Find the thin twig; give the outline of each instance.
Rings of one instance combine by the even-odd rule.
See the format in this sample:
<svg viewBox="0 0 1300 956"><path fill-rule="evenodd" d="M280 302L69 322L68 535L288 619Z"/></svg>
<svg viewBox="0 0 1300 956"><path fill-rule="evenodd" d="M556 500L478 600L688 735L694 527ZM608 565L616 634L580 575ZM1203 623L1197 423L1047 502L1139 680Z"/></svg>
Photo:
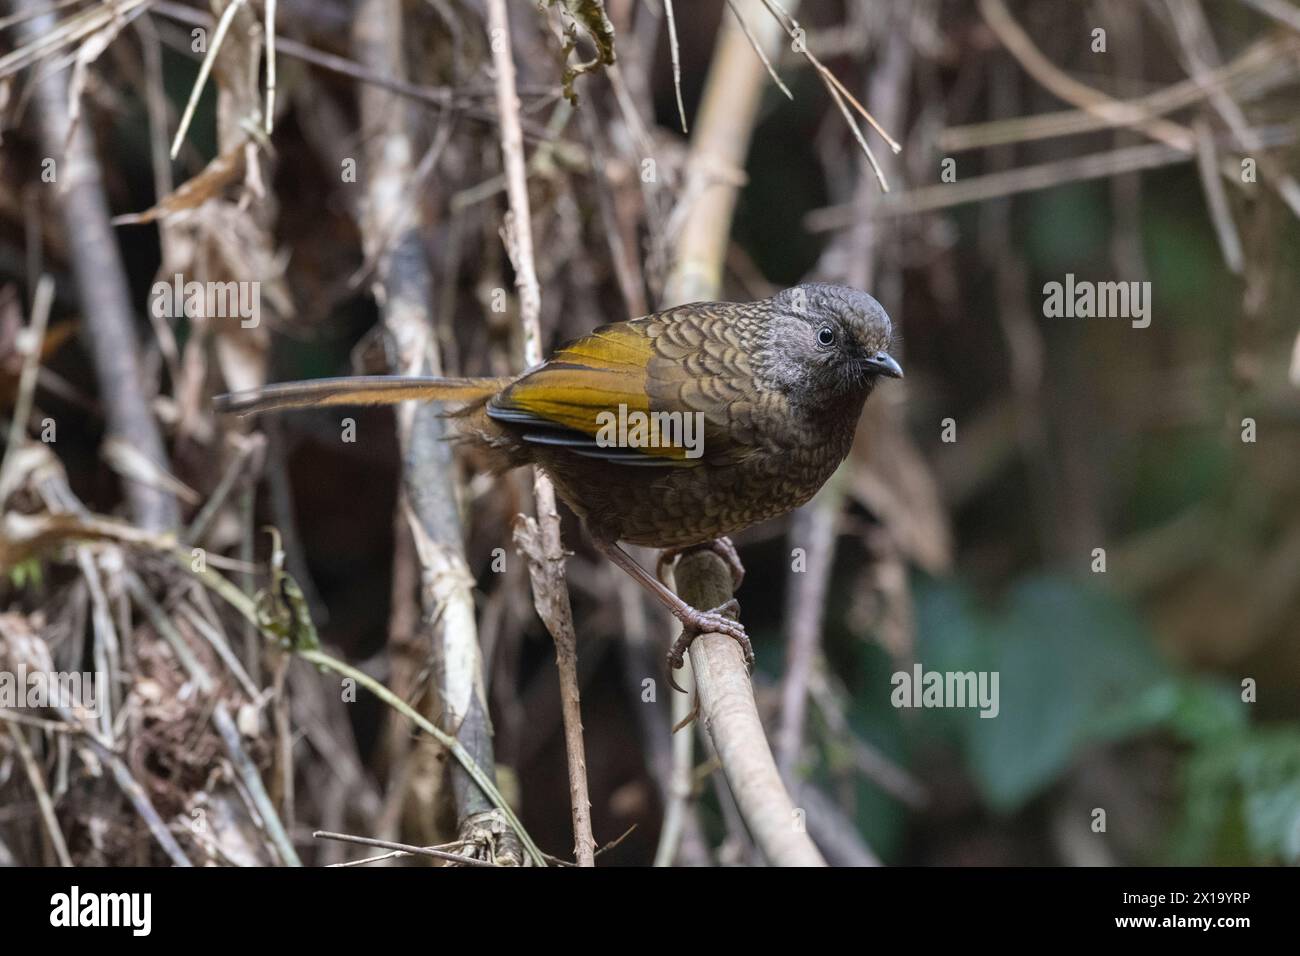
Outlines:
<svg viewBox="0 0 1300 956"><path fill-rule="evenodd" d="M1194 104L1209 96L1211 90L1244 88L1263 93L1291 80L1296 74L1295 51L1300 48L1300 39L1289 37L1265 39L1251 46L1229 64L1198 80L1187 79L1136 99L1121 101L1128 109L1104 115L1081 109L1062 110L1021 117L1011 117L944 129L937 136L937 148L946 153L1091 132L1130 124L1135 119L1149 120Z"/></svg>
<svg viewBox="0 0 1300 956"><path fill-rule="evenodd" d="M1190 130L1176 123L1149 115L1147 111L1126 102L1117 100L1071 77L1049 60L1010 13L1003 0L980 0L980 13L1007 50L1038 83L1063 100L1109 121L1141 130L1147 136L1191 154L1195 149L1194 137Z"/></svg>
<svg viewBox="0 0 1300 956"><path fill-rule="evenodd" d="M25 441L41 359L42 349L54 292L54 280L46 273L38 281L27 327L19 333L19 351L24 354L5 454L0 463L0 489L6 486L6 471L12 470L14 457Z"/></svg>
<svg viewBox="0 0 1300 956"><path fill-rule="evenodd" d="M83 733L82 728L70 726L62 722L35 717L5 708L0 708L0 720L34 728L48 733L67 734Z"/></svg>
<svg viewBox="0 0 1300 956"><path fill-rule="evenodd" d="M679 45L672 0L663 0L665 14L669 37L670 55L672 66L675 94L680 123L683 133L689 133L684 107L681 85L681 73Z"/></svg>
<svg viewBox="0 0 1300 956"><path fill-rule="evenodd" d="M1206 196L1207 204L1217 239L1227 267L1235 275L1241 275L1243 268L1243 251L1240 237L1229 206L1226 192L1218 170L1219 162L1213 135L1208 125L1201 120L1196 126L1198 147L1197 154L1197 167Z"/></svg>
<svg viewBox="0 0 1300 956"><path fill-rule="evenodd" d="M96 667L106 673L113 673L117 670L113 665L116 661L120 640L99 569L89 548L82 546L75 549L75 558L83 574L91 604L94 647L93 652ZM99 730L106 740L112 740L116 702L111 690L99 708Z"/></svg>
<svg viewBox="0 0 1300 956"><path fill-rule="evenodd" d="M884 218L929 212L957 205L1039 190L1064 184L1107 177L1133 171L1157 168L1191 161L1194 157L1180 148L1153 143L1095 153L973 177L950 184L936 184L896 194L873 205L868 213L870 218ZM805 228L812 232L836 230L857 222L861 212L853 203L814 210L805 217ZM1270 146L1287 144L1296 141L1298 131L1288 128L1269 128L1258 131L1263 144Z"/></svg>
<svg viewBox="0 0 1300 956"><path fill-rule="evenodd" d="M885 793L914 809L921 810L930 804L930 797L924 786L910 774L872 744L860 738L850 724L846 713L847 695L832 688L825 672L819 672L811 682L808 690L817 707L820 718L825 724L828 738L847 743L855 770Z"/></svg>
<svg viewBox="0 0 1300 956"><path fill-rule="evenodd" d="M276 0L265 0L266 64L266 104L264 122L264 130L268 136L272 134L274 127L274 116L277 87L276 53L277 39L275 23L276 17Z"/></svg>
<svg viewBox="0 0 1300 956"><path fill-rule="evenodd" d="M262 693L253 683L231 648L225 635L218 630L217 626L207 620L199 609L190 603L185 603L180 608L180 613L189 623L209 644L222 662L234 677L250 700L258 700ZM206 593L195 585L195 596L202 596ZM203 602L211 607L204 596Z"/></svg>
<svg viewBox="0 0 1300 956"><path fill-rule="evenodd" d="M734 0L727 0L727 4L738 22L748 41L773 81L786 97L792 101L794 100L793 94L781 79L761 45L757 42Z"/></svg>
<svg viewBox="0 0 1300 956"><path fill-rule="evenodd" d="M15 24L47 12L54 12L84 2L84 0L57 0L59 1L39 9L21 12L0 18L0 29L4 29Z"/></svg>
<svg viewBox="0 0 1300 956"><path fill-rule="evenodd" d="M52 801L39 766L23 733L16 724L10 723L9 728L11 738L17 748L25 771L36 798L40 815L52 847L61 866L68 867L74 866L59 825Z"/></svg>
<svg viewBox="0 0 1300 956"><path fill-rule="evenodd" d="M796 515L789 537L806 551L806 562L799 572L787 576L792 590L786 606L787 660L781 691L780 719L775 736L776 762L784 780L791 782L802 748L809 681L820 646L827 593L836 548L838 519L844 503L844 477L838 470L811 504Z"/></svg>
<svg viewBox="0 0 1300 956"><path fill-rule="evenodd" d="M234 436L231 442L235 447L235 452L213 491L183 534L181 541L197 545L201 543L211 524L225 504L238 479L243 475L245 465L255 452L260 452L266 440L262 435Z"/></svg>
<svg viewBox="0 0 1300 956"><path fill-rule="evenodd" d="M390 854L361 861L353 861L335 866L349 866L364 862L372 862L396 856L424 856L473 867L501 868L499 864L446 851L442 846L464 845L459 842L437 846L423 847L361 836L319 830L312 833L313 838L332 840L365 846L387 849L394 851Z"/></svg>
<svg viewBox="0 0 1300 956"><path fill-rule="evenodd" d="M1223 89L1211 85L1214 69L1221 59L1200 3L1190 2L1171 4L1166 1L1182 53L1181 59L1194 81L1207 86L1208 101L1234 135L1239 146L1253 155L1264 149L1256 137L1249 121L1240 105ZM1266 154L1258 156L1258 163L1268 185L1277 192L1295 216L1300 217L1300 185L1287 169Z"/></svg>
<svg viewBox="0 0 1300 956"><path fill-rule="evenodd" d="M894 153L901 152L901 146L882 126L874 117L812 53L804 42L800 51L819 72L825 81L836 88L854 107L858 112L886 142ZM765 5L785 28L792 39L796 39L801 28L792 15L775 0L763 0Z"/></svg>
<svg viewBox="0 0 1300 956"><path fill-rule="evenodd" d="M667 733L671 724L665 721L661 707L635 707L645 767L654 782L666 811L653 861L655 866L669 866L678 861L687 866L706 866L712 863L710 850L704 838L696 808L687 802L692 759L691 750L693 735ZM614 588L618 593L625 647L623 658L624 678L628 693L643 695L645 674L657 672L662 660L657 638L671 626L671 616L656 604L652 628L642 588L630 577L618 571ZM691 695L673 694L672 699L672 724L683 718L692 704ZM679 773L676 762L679 740L684 746L685 754ZM672 588L671 567L663 583ZM678 786L678 779L687 781L686 785ZM675 803L681 803L680 812L673 807Z"/></svg>
<svg viewBox="0 0 1300 956"><path fill-rule="evenodd" d="M170 158L175 160L182 142L191 122L203 88L234 17L246 0L230 0L217 23L216 29L201 65L169 151Z"/></svg>
<svg viewBox="0 0 1300 956"><path fill-rule="evenodd" d="M598 858L602 855L612 850L625 841L636 829L637 825L634 823L627 828L622 834L605 844L596 849L594 855ZM550 855L548 855L548 860L557 866L566 867L573 867L575 864Z"/></svg>
<svg viewBox="0 0 1300 956"><path fill-rule="evenodd" d="M241 782L248 791L260 817L262 824L281 858L287 865L297 867L302 865L256 766L249 757L241 742L239 731L224 701L218 700L213 708L212 719Z"/></svg>
<svg viewBox="0 0 1300 956"><path fill-rule="evenodd" d="M865 155L882 190L889 193L889 186L880 164L850 113L846 102L851 105L886 142L894 153L899 153L901 146L852 95L824 64L808 48L805 35L797 20L775 0L760 0L795 43L798 50L815 69Z"/></svg>
<svg viewBox="0 0 1300 956"><path fill-rule="evenodd" d="M369 69L345 57L317 49L288 37L276 36L277 54L304 62L321 69L354 79L361 83L378 87L441 110L457 110L476 122L495 124L496 116L492 110L476 104L477 100L493 94L489 91L413 84ZM215 21L213 17L203 11L168 0L151 0L150 12L183 23L210 28ZM549 102L559 95L557 87L535 86L519 90ZM525 138L529 140L545 140L545 134L526 121L523 125Z"/></svg>
<svg viewBox="0 0 1300 956"><path fill-rule="evenodd" d="M528 554L535 606L554 639L560 684L575 845L575 859L580 866L593 866L595 841L592 832L577 670L576 639L565 575L564 560L554 488L548 476L539 467L533 471L537 521L516 526L516 539ZM506 230L520 297L520 318L524 334L526 366L542 362L540 322L540 289L536 273L522 134L519 122L514 63L505 0L488 0L489 26L502 41L493 45L502 149L511 218Z"/></svg>
<svg viewBox="0 0 1300 956"><path fill-rule="evenodd" d="M694 787L694 735L688 728L696 703L695 694L673 694L671 701L671 717L673 725L671 736L670 761L666 780L664 818L653 860L653 867L670 867L676 861L688 824ZM680 678L685 688L693 685L694 676L689 656L684 661ZM665 569L664 583L676 591L674 570L670 567Z"/></svg>
<svg viewBox="0 0 1300 956"><path fill-rule="evenodd" d="M1197 149L1196 133L1182 125L1159 118L1153 119L1133 110L1130 104L1115 99L1069 76L1046 57L1010 13L1003 0L980 0L980 9L985 20L1005 46L1037 82L1062 99L1097 115L1113 119L1139 130L1149 137L1194 156ZM1296 215L1300 218L1300 183L1269 156L1259 156L1260 169L1267 174L1266 181ZM1225 117L1244 148L1254 151L1265 148L1262 140L1256 139L1239 108L1218 89L1210 87L1207 92L1210 100ZM1207 81L1211 74L1194 62L1197 81ZM1234 179L1239 177L1239 172L1220 171L1221 176ZM1175 10L1191 14L1192 8L1180 4ZM1183 17L1175 16L1176 26L1186 27Z"/></svg>
<svg viewBox="0 0 1300 956"><path fill-rule="evenodd" d="M60 8L43 5L35 0L22 0L14 6L19 7L9 20L23 24L22 34L25 42L0 58L0 78L10 75L37 61L53 56L65 47L73 45L106 27L115 19L123 18L152 0L120 0L114 3L100 3L56 21L52 11ZM42 22L34 25L30 21L38 19Z"/></svg>

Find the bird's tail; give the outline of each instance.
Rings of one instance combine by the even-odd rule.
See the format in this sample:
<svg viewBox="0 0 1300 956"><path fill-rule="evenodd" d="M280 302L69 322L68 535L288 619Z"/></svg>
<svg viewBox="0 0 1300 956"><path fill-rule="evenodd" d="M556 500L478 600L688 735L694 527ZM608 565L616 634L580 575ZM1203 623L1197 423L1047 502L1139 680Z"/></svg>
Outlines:
<svg viewBox="0 0 1300 956"><path fill-rule="evenodd" d="M312 380L269 385L261 388L215 396L214 407L218 412L248 415L270 410L348 405L391 405L407 401L471 403L488 398L509 383L511 379L372 376L355 376Z"/></svg>

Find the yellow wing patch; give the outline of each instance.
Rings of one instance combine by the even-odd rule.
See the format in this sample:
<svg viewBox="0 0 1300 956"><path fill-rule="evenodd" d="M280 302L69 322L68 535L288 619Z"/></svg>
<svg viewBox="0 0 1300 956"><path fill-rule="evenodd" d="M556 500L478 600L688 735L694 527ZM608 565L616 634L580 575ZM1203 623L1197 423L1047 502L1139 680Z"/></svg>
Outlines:
<svg viewBox="0 0 1300 956"><path fill-rule="evenodd" d="M671 410L651 408L646 386L646 367L656 352L642 324L634 321L602 327L558 350L548 362L515 382L492 401L494 409L518 413L598 439L608 435L611 423L623 422L634 427L639 417ZM635 452L688 465L697 463L680 444L632 447Z"/></svg>

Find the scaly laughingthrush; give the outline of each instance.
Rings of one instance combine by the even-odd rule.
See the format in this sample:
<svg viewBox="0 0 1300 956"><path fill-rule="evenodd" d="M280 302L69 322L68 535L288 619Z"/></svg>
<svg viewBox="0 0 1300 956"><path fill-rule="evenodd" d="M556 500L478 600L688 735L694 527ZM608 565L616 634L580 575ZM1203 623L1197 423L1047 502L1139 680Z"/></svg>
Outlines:
<svg viewBox="0 0 1300 956"><path fill-rule="evenodd" d="M668 656L671 668L680 668L686 648L698 633L719 632L738 640L752 665L753 651L742 624L724 615L736 602L705 612L690 606L644 569L617 542L666 549L665 559L697 546L715 547L729 559L737 585L743 572L726 536L799 507L814 495L848 454L863 405L880 376L900 378L903 371L888 351L894 334L889 317L874 297L847 287L806 283L754 303L701 302L605 326L558 349L550 359L514 378L349 377L280 384L216 398L217 410L243 414L286 408L435 401L457 406L449 415L457 438L482 450L495 471L536 463L550 474L560 497L580 516L596 547L666 605L685 627ZM611 430L612 422L663 423L673 441L654 431ZM647 435L660 437L654 442L626 440ZM689 443L691 423L700 425Z"/></svg>

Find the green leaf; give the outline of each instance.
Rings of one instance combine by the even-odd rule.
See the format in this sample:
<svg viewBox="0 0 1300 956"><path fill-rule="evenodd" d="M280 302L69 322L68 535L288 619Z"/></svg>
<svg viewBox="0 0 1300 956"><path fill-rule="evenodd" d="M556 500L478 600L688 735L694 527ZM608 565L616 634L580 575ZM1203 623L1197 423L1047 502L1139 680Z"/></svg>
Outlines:
<svg viewBox="0 0 1300 956"><path fill-rule="evenodd" d="M921 605L920 661L925 670L986 671L998 677L998 713L992 717L981 717L976 709L945 712L955 724L972 776L990 807L1010 813L1056 780L1082 746L1113 733L1141 714L1141 700L1167 676L1152 647L1146 630L1131 608L1108 593L1045 575L1024 581L992 612L980 611L967 596L930 597Z"/></svg>
<svg viewBox="0 0 1300 956"><path fill-rule="evenodd" d="M23 589L29 587L40 590L43 582L43 568L39 559L34 557L16 564L9 572L10 581L16 589Z"/></svg>
<svg viewBox="0 0 1300 956"><path fill-rule="evenodd" d="M1209 858L1228 863L1246 862L1300 864L1300 730L1290 727L1251 728L1221 737L1191 755L1184 776L1186 801L1183 824L1175 847L1181 859L1202 861Z"/></svg>
<svg viewBox="0 0 1300 956"><path fill-rule="evenodd" d="M561 18L566 40L563 46L565 64L563 76L563 95L576 106L578 98L574 88L574 81L580 76L595 69L601 65L613 65L616 61L614 28L605 11L603 0L547 0L550 5L558 3L569 19ZM593 60L574 64L569 64L569 55L576 49L578 41L577 25L580 25L596 47L596 56Z"/></svg>
<svg viewBox="0 0 1300 956"><path fill-rule="evenodd" d="M1128 705L1114 709L1100 723L1098 730L1100 735L1113 739L1128 737L1158 727L1166 729L1184 741L1196 744L1211 743L1224 736L1240 733L1247 728L1247 713L1238 691L1228 685L1201 678L1170 676L1152 685Z"/></svg>
<svg viewBox="0 0 1300 956"><path fill-rule="evenodd" d="M257 592L255 599L257 623L265 631L276 636L285 650L300 651L318 649L320 644L305 596L297 582L284 569L285 556L278 529L268 527L273 542L271 559L269 563L270 577L268 587Z"/></svg>

